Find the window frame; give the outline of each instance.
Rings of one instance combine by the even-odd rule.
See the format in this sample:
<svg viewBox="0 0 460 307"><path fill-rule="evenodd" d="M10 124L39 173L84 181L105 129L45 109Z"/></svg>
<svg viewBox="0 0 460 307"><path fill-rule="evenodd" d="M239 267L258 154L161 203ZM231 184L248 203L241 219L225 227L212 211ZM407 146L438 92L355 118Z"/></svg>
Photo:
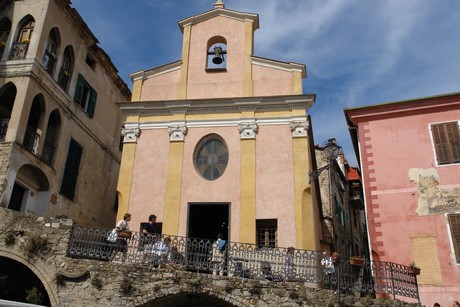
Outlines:
<svg viewBox="0 0 460 307"><path fill-rule="evenodd" d="M447 214L448 225L449 227L452 243L455 256L457 264L460 264L460 213L453 213L451 214Z"/></svg>
<svg viewBox="0 0 460 307"><path fill-rule="evenodd" d="M83 153L83 147L71 137L69 144L65 166L61 183L60 193L69 199L73 201L74 200L76 187Z"/></svg>
<svg viewBox="0 0 460 307"><path fill-rule="evenodd" d="M460 120L455 121L450 121L438 123L433 123L429 126L433 149L437 165L447 165L456 164L460 163Z"/></svg>
<svg viewBox="0 0 460 307"><path fill-rule="evenodd" d="M278 219L256 219L256 244L258 248L278 248ZM263 238L263 243L261 242L261 238ZM269 238L273 235L273 239ZM264 233L263 235L260 233Z"/></svg>
<svg viewBox="0 0 460 307"><path fill-rule="evenodd" d="M83 76L83 75L79 74L78 77L74 97L74 101L87 113L89 117L94 118L95 107L97 98L97 93L89 84Z"/></svg>

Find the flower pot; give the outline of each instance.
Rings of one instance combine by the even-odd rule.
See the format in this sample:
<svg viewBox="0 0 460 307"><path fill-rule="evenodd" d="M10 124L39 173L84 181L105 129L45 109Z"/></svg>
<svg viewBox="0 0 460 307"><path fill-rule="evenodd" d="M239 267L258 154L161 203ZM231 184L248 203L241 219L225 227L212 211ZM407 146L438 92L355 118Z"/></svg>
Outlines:
<svg viewBox="0 0 460 307"><path fill-rule="evenodd" d="M419 268L412 268L410 266L408 270L409 274L414 275L420 275L421 269Z"/></svg>

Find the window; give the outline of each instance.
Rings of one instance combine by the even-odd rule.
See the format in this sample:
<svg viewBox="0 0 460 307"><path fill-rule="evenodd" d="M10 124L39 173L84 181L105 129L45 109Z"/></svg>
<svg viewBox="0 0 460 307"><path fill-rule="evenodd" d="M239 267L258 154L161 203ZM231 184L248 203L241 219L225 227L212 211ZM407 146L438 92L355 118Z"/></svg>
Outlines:
<svg viewBox="0 0 460 307"><path fill-rule="evenodd" d="M18 60L25 59L27 53L28 47L30 43L35 24L34 18L28 18L22 25L20 29L16 40L14 44L13 43L13 48L10 56L10 60Z"/></svg>
<svg viewBox="0 0 460 307"><path fill-rule="evenodd" d="M73 50L71 46L67 46L64 51L63 56L62 64L59 73L58 79L58 83L61 87L63 90L67 92L71 79L73 67Z"/></svg>
<svg viewBox="0 0 460 307"><path fill-rule="evenodd" d="M11 22L9 20L5 20L0 23L0 58L2 57L3 53L6 48L6 44L8 39L11 26Z"/></svg>
<svg viewBox="0 0 460 307"><path fill-rule="evenodd" d="M194 164L197 171L203 178L211 181L220 178L223 174L227 166L228 162L228 150L226 145L221 137L215 134L212 134L207 136L200 141L195 149L194 158Z"/></svg>
<svg viewBox="0 0 460 307"><path fill-rule="evenodd" d="M256 243L259 248L273 248L277 247L277 219L260 219L256 221Z"/></svg>
<svg viewBox="0 0 460 307"><path fill-rule="evenodd" d="M73 201L77 181L80 164L82 152L82 147L75 141L72 138L70 141L65 168L62 181L60 193Z"/></svg>
<svg viewBox="0 0 460 307"><path fill-rule="evenodd" d="M448 217L449 224L452 238L457 263L460 263L460 214L449 214Z"/></svg>
<svg viewBox="0 0 460 307"><path fill-rule="evenodd" d="M89 116L92 117L94 116L94 113L97 95L96 91L88 84L83 76L79 74L76 87L74 99Z"/></svg>
<svg viewBox="0 0 460 307"><path fill-rule="evenodd" d="M87 55L86 60L87 65L94 71L96 67L96 60L89 55Z"/></svg>
<svg viewBox="0 0 460 307"><path fill-rule="evenodd" d="M47 71L51 76L53 73L54 67L57 59L58 37L56 33L57 31L56 29L52 29L50 32L47 43L47 46L45 50L42 62L43 67L47 70Z"/></svg>
<svg viewBox="0 0 460 307"><path fill-rule="evenodd" d="M435 124L431 125L431 130L438 164L445 164L460 163L460 139L459 122L457 121L439 124Z"/></svg>

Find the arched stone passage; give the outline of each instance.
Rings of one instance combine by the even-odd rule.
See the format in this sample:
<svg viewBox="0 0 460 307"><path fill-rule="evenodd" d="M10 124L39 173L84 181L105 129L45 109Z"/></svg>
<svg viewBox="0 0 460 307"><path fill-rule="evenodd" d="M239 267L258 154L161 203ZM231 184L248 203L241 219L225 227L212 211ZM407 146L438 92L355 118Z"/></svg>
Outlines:
<svg viewBox="0 0 460 307"><path fill-rule="evenodd" d="M211 306L228 307L232 307L236 306L226 301L216 297L207 294L195 293L178 293L180 294L171 295L153 300L144 304L140 305L140 307L149 307L158 306L167 307L190 306Z"/></svg>
<svg viewBox="0 0 460 307"><path fill-rule="evenodd" d="M3 248L0 248L0 287L4 287L1 283L3 278L5 278L7 283L11 282L6 275L6 269L13 268L19 272L25 283L29 281L40 283L42 287L43 291L47 295L46 299L43 303L43 305L50 306L58 306L57 291L54 280L55 272L53 268L48 266L40 260L39 260L34 263L29 262L23 255L20 255L12 250L7 250ZM27 276L23 276L23 272L27 272ZM0 295L3 298L10 299L1 295Z"/></svg>

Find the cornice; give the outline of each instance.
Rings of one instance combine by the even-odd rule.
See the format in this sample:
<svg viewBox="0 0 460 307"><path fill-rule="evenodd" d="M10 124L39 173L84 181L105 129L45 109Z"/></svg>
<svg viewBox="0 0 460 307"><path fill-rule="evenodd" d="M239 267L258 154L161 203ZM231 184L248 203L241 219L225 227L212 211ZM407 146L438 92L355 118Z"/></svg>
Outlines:
<svg viewBox="0 0 460 307"><path fill-rule="evenodd" d="M198 15L194 15L178 22L179 28L183 34L184 27L202 22L215 17L222 16L239 20L244 21L248 21L253 23L253 32L259 28L259 19L258 14L247 13L230 10L223 8L215 8L215 9L208 11Z"/></svg>
<svg viewBox="0 0 460 307"><path fill-rule="evenodd" d="M247 111L263 112L270 111L308 110L313 104L315 100L315 95L296 95L292 96L280 96L258 97L227 98L213 99L180 100L164 101L128 102L118 102L117 104L126 116L149 116L175 114L179 112L184 114L237 113L241 113Z"/></svg>
<svg viewBox="0 0 460 307"><path fill-rule="evenodd" d="M302 74L302 78L306 78L307 74L306 70L306 66L303 64L291 62L286 62L265 58L252 55L251 57L252 63L253 65L257 65L270 68L282 70L291 72L294 71L300 72Z"/></svg>
<svg viewBox="0 0 460 307"><path fill-rule="evenodd" d="M130 77L133 82L140 79L143 80L158 76L172 71L179 70L181 67L182 63L181 59L177 61L173 62L160 66L152 68L147 70L143 70L130 74Z"/></svg>

